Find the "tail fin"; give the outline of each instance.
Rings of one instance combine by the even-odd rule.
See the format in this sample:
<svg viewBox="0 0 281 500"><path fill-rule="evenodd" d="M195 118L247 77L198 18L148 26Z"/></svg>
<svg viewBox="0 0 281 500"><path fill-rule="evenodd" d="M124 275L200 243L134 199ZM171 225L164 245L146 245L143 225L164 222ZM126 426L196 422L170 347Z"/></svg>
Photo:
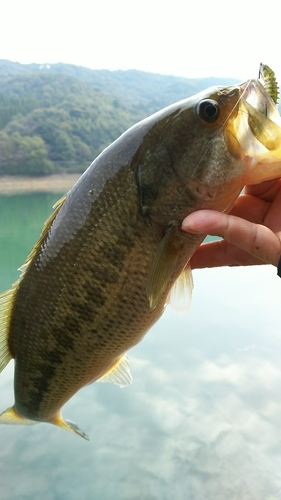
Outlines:
<svg viewBox="0 0 281 500"><path fill-rule="evenodd" d="M61 414L59 413L49 422L71 432L76 434L89 441L89 439L88 435L81 430L76 424L68 420L64 420Z"/></svg>
<svg viewBox="0 0 281 500"><path fill-rule="evenodd" d="M23 417L17 413L14 406L5 410L0 416L0 424L6 424L13 425L17 424L28 425L32 425L40 422ZM78 435L82 437L87 440L90 438L74 423L63 419L62 415L59 412L53 419L48 422L58 426L62 428Z"/></svg>
<svg viewBox="0 0 281 500"><path fill-rule="evenodd" d="M7 409L2 413L0 415L0 424L7 424L11 425L18 424L30 425L38 423L38 422L34 420L30 420L23 417L18 414L13 406Z"/></svg>

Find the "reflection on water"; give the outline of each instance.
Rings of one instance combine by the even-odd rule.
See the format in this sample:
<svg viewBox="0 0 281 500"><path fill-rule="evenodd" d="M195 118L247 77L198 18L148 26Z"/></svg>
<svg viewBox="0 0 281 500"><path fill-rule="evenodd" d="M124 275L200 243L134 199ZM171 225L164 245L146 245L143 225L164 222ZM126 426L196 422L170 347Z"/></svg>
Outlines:
<svg viewBox="0 0 281 500"><path fill-rule="evenodd" d="M94 499L111 500L164 500L174 498L178 500L272 500L281 499L281 348L279 318L281 281L272 267L263 268L202 270L194 272L195 289L191 310L187 316L177 316L169 309L141 343L128 354L135 383L123 389L107 384L93 384L80 391L64 408L64 416L74 421L90 436L90 443L50 425L40 424L29 427L0 426L1 500L29 499L58 500ZM3 291L17 278L16 268L23 262L38 234L57 196L41 194L0 199L0 286ZM11 362L0 376L1 411L12 404L13 367Z"/></svg>

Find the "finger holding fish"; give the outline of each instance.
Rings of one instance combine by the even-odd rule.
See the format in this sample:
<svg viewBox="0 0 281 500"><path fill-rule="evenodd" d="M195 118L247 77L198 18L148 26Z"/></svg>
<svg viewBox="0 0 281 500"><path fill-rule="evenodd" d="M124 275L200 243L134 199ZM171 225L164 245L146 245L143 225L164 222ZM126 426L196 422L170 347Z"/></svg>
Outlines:
<svg viewBox="0 0 281 500"><path fill-rule="evenodd" d="M206 211L202 210L194 213L187 217L182 226L183 229L188 232L197 232L222 237L225 241L212 242L204 244L200 247L191 259L191 264L192 268L216 267L224 266L247 265L270 264L277 266L281 253L281 232L275 233L265 226L261 224L255 224L249 221L237 217L233 215L228 215L213 211Z"/></svg>
<svg viewBox="0 0 281 500"><path fill-rule="evenodd" d="M197 211L190 215L183 221L182 229L187 231L205 233L214 236L221 236L225 240L203 244L199 247L191 259L192 268L216 267L228 265L247 265L270 264L277 266L281 253L281 220L280 216L281 198L281 178L252 186L246 186L244 193L238 197L229 215L211 211Z"/></svg>

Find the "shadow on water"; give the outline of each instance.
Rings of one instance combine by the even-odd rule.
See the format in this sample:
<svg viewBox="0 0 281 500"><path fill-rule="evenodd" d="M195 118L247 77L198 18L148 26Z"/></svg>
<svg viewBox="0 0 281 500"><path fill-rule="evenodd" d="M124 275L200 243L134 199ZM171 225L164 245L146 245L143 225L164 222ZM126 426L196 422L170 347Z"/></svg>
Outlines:
<svg viewBox="0 0 281 500"><path fill-rule="evenodd" d="M28 427L14 426L0 426L0 500L65 500L83 499L122 500L207 500L281 500L281 392L280 285L273 267L245 269L231 268L194 271L195 290L191 309L187 316L177 316L169 308L140 344L128 354L135 383L123 390L108 384L95 384L86 387L73 397L63 409L64 416L76 422L90 437L90 443L50 425L40 424ZM49 194L34 194L21 196L0 197L0 289L5 290L18 276L17 267L23 264L58 196ZM1 411L13 403L13 362L0 376Z"/></svg>

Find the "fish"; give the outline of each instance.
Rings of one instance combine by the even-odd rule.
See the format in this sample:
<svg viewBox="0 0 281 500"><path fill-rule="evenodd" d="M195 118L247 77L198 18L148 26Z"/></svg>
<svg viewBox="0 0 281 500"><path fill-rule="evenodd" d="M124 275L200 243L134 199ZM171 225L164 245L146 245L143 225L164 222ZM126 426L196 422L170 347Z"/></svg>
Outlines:
<svg viewBox="0 0 281 500"><path fill-rule="evenodd" d="M96 381L114 383L123 387L133 382L126 352L137 344L160 317L168 303L179 313L187 311L193 285L189 261L204 237L181 231L182 220L191 212L204 208L228 212L245 184L255 184L281 176L281 120L274 100L260 79L252 79L237 85L212 87L163 109L131 127L97 157L69 192L57 202L36 243L22 268L20 277L9 290L0 295L0 372L14 358L14 404L0 415L0 424L34 424L40 422L51 423L89 440L87 435L76 424L62 417L62 407L81 388Z"/></svg>

